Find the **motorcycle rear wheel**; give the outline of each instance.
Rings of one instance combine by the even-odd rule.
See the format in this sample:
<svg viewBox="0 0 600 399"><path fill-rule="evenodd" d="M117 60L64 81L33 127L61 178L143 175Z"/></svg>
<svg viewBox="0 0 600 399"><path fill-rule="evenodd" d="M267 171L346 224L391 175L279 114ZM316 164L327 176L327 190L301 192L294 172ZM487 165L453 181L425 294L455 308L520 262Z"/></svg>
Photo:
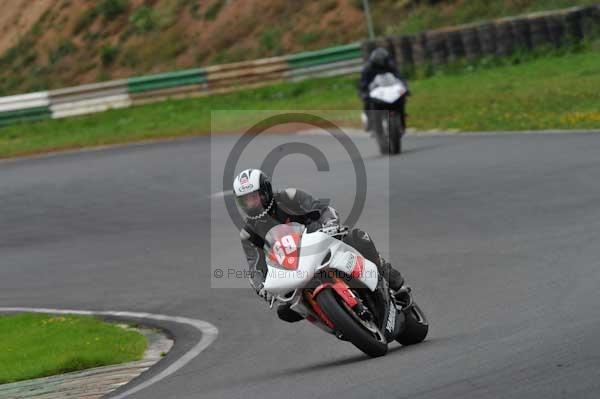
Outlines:
<svg viewBox="0 0 600 399"><path fill-rule="evenodd" d="M413 302L413 304L404 310L405 316L405 326L403 330L395 340L404 346L409 345L413 345L422 342L427 336L429 327L428 322L424 314L417 304Z"/></svg>
<svg viewBox="0 0 600 399"><path fill-rule="evenodd" d="M388 349L388 346L384 336L380 333L379 339L369 330L358 321L358 316L352 315L348 312L352 312L331 289L325 289L316 297L316 301L334 325L334 329L343 336L344 339L349 341L360 350L371 357L377 357L385 355Z"/></svg>

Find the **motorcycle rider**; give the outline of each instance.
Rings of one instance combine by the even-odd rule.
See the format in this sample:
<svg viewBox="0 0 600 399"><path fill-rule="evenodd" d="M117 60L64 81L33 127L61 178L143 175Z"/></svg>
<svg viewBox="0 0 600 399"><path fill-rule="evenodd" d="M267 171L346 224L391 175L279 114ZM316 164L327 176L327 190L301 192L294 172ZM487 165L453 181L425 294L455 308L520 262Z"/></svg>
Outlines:
<svg viewBox="0 0 600 399"><path fill-rule="evenodd" d="M305 225L308 232L313 232L324 226L333 224L338 226L339 220L337 212L325 202L314 198L309 194L299 189L289 188L282 191L273 191L269 177L258 169L246 169L235 178L233 186L236 203L246 216L245 224L240 233L241 243L249 265L250 273L250 283L258 295L269 302L270 298L264 287L267 270L263 248L265 243L264 238L268 232L273 226L284 223L295 222ZM402 288L404 281L402 275L380 256L368 234L358 229L352 229L343 241L357 250L378 267L379 271L388 281L390 289L395 292ZM290 304L283 304L278 307L277 311L279 318L290 323L302 320L302 316L290 309Z"/></svg>
<svg viewBox="0 0 600 399"><path fill-rule="evenodd" d="M385 48L381 47L376 47L370 54L369 59L362 70L359 85L359 95L363 102L364 113L367 119L366 127L366 131L371 131L373 127L369 111L375 108L369 96L370 90L369 86L377 75L386 73L390 73L403 82L408 89L408 84L404 78L400 73L393 58ZM403 101L401 108L402 122L405 127L405 105ZM410 90L406 93L410 96Z"/></svg>

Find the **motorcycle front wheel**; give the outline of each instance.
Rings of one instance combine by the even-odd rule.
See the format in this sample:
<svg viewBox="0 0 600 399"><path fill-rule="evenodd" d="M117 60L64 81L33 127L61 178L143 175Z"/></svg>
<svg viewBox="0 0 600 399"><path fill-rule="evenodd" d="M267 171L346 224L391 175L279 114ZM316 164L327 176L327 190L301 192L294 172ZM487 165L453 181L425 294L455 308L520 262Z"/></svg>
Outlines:
<svg viewBox="0 0 600 399"><path fill-rule="evenodd" d="M360 350L371 357L377 357L385 355L388 349L387 341L383 335L375 325L366 322L362 320L330 289L324 289L315 299L324 312L334 325L334 330L341 335L344 339L349 341Z"/></svg>
<svg viewBox="0 0 600 399"><path fill-rule="evenodd" d="M400 154L402 151L402 139L404 132L404 127L402 123L402 118L398 112L394 112L389 114L389 148L391 154Z"/></svg>
<svg viewBox="0 0 600 399"><path fill-rule="evenodd" d="M390 155L390 142L389 140L387 118L383 117L383 112L374 112L372 118L373 116L373 127L375 135L380 151L381 155Z"/></svg>
<svg viewBox="0 0 600 399"><path fill-rule="evenodd" d="M404 128L400 114L397 112L391 112L376 112L375 115L374 128L381 155L400 154L402 151L402 137L404 133Z"/></svg>

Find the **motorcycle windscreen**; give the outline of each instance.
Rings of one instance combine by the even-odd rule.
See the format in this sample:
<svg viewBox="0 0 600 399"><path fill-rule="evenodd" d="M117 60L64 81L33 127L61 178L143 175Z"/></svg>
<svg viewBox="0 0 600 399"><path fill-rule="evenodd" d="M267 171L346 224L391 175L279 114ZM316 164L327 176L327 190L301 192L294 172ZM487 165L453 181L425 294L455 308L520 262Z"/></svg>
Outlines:
<svg viewBox="0 0 600 399"><path fill-rule="evenodd" d="M265 238L265 249L267 262L269 266L286 270L295 270L298 268L300 245L301 237L306 227L298 223L289 223L277 225L270 229Z"/></svg>

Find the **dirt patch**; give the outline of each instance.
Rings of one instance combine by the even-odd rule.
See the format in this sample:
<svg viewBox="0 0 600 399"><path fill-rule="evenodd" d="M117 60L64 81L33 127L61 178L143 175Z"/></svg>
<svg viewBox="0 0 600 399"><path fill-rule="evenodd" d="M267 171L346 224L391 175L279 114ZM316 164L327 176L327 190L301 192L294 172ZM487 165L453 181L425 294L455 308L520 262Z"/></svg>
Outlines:
<svg viewBox="0 0 600 399"><path fill-rule="evenodd" d="M54 2L53 0L0 0L0 9L3 11L0 14L0 54L4 53L7 49L16 45L20 38L30 30L35 23L41 17L43 13L50 9Z"/></svg>
<svg viewBox="0 0 600 399"><path fill-rule="evenodd" d="M321 2L292 2L285 0L128 0L108 18L105 2L89 0L0 0L4 11L0 16L0 55L20 42L21 46L3 61L6 67L0 70L0 95L56 88L138 75L274 56L351 42L364 36L361 11L351 4L353 0L325 0Z"/></svg>

